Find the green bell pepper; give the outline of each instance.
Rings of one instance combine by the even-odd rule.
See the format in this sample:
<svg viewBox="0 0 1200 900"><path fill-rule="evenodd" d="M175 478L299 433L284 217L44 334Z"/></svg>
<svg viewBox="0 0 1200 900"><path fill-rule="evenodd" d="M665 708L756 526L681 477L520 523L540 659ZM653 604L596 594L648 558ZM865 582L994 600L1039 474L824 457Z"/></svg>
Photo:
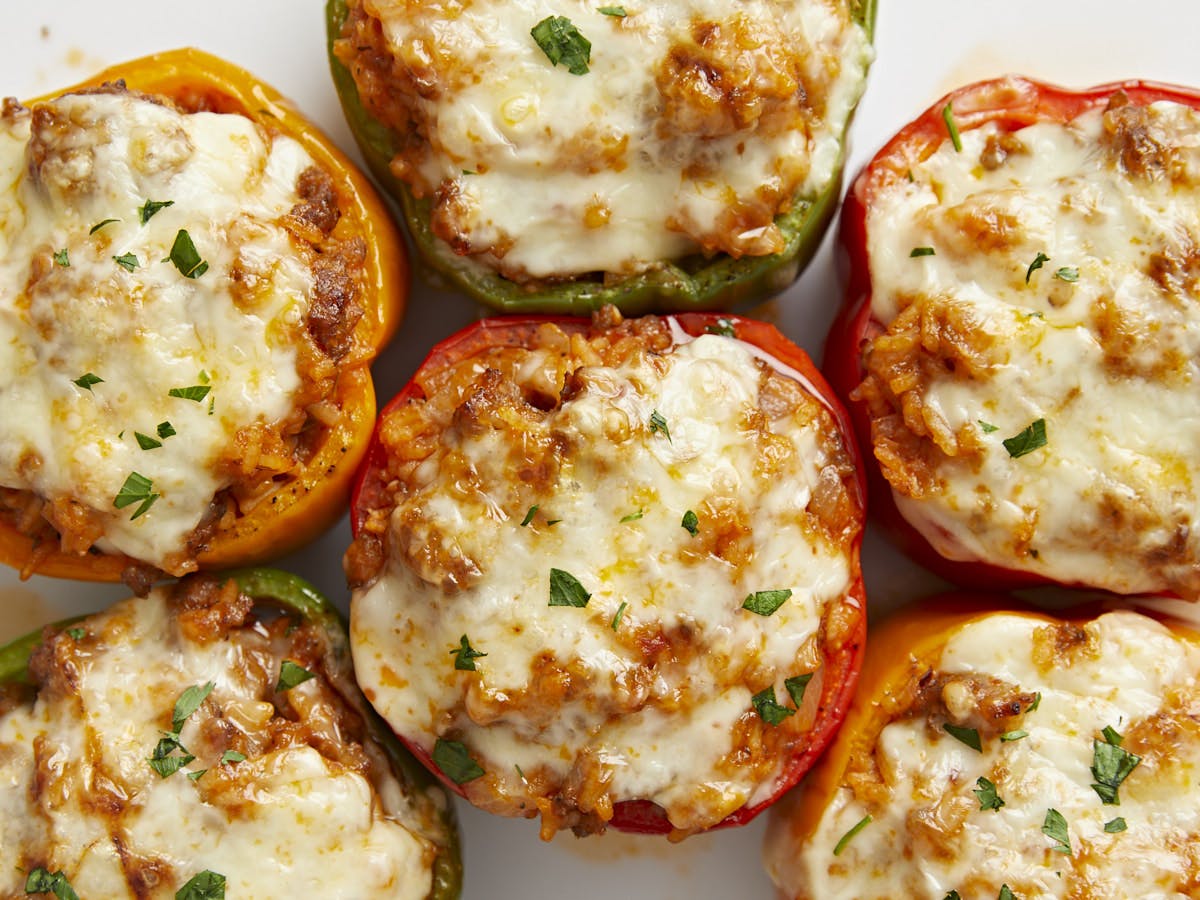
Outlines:
<svg viewBox="0 0 1200 900"><path fill-rule="evenodd" d="M584 315L607 304L615 305L627 316L656 312L719 310L746 306L787 289L815 253L836 208L841 191L844 138L834 177L814 196L796 196L791 209L774 220L787 241L785 251L767 256L733 258L723 253L711 258L698 255L666 262L662 267L610 284L592 276L530 289L507 279L489 267L469 257L459 255L431 231L431 201L414 197L408 186L390 171L389 162L397 154L394 134L365 110L351 73L334 54L334 42L341 36L348 13L346 0L326 0L327 47L332 76L348 125L373 175L401 207L411 237L424 263L476 300L503 313L536 313ZM853 17L873 36L877 0L860 0L854 5Z"/></svg>
<svg viewBox="0 0 1200 900"><path fill-rule="evenodd" d="M439 848L433 864L433 880L429 900L453 900L461 895L462 869L457 824L452 805L434 778L410 754L360 695L346 698L366 720L369 734L386 752L394 774L412 804L419 809L423 819L436 826L437 833L429 836ZM235 579L242 592L265 605L318 626L327 636L345 683L340 689L354 684L350 667L350 653L345 621L333 604L304 579L277 569L253 568L224 573L221 577ZM7 685L27 685L29 681L28 664L33 653L43 641L40 629L0 647L0 691ZM56 624L62 630L85 618L79 617Z"/></svg>

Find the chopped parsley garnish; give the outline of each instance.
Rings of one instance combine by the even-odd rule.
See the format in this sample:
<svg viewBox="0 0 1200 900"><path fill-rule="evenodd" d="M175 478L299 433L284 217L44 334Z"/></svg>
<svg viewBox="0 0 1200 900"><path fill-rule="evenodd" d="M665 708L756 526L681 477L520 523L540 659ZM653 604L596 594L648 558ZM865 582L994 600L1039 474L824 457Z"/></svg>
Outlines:
<svg viewBox="0 0 1200 900"><path fill-rule="evenodd" d="M672 440L666 420L657 410L652 412L649 421L651 435L657 432L661 432L670 442Z"/></svg>
<svg viewBox="0 0 1200 900"><path fill-rule="evenodd" d="M638 520L644 517L644 510L640 508L635 512L624 516L620 519L620 523L626 523Z"/></svg>
<svg viewBox="0 0 1200 900"><path fill-rule="evenodd" d="M1041 692L1035 692L1034 699L1026 712L1031 712L1035 711L1039 708L1042 697Z"/></svg>
<svg viewBox="0 0 1200 900"><path fill-rule="evenodd" d="M168 258L185 277L194 279L204 274L209 268L208 263L202 260L187 230L180 229L177 233Z"/></svg>
<svg viewBox="0 0 1200 900"><path fill-rule="evenodd" d="M1103 830L1107 833L1114 834L1122 832L1127 829L1127 824L1123 817L1117 817L1105 823Z"/></svg>
<svg viewBox="0 0 1200 900"><path fill-rule="evenodd" d="M177 700L173 712L172 733L177 736L188 718L196 712L204 701L211 693L215 686L214 682L209 681L202 685L194 685L184 690Z"/></svg>
<svg viewBox="0 0 1200 900"><path fill-rule="evenodd" d="M539 506L535 504L529 508L520 524L522 528L528 526L533 520L539 508Z"/></svg>
<svg viewBox="0 0 1200 900"><path fill-rule="evenodd" d="M139 446L143 450L148 450L160 448L162 444L161 440L151 436L135 431L135 438Z"/></svg>
<svg viewBox="0 0 1200 900"><path fill-rule="evenodd" d="M286 659L282 662L275 692L285 692L315 677L315 673L308 670L292 660Z"/></svg>
<svg viewBox="0 0 1200 900"><path fill-rule="evenodd" d="M1051 259L1046 254L1039 252L1033 261L1029 266L1025 278L1025 283L1029 285L1032 274Z"/></svg>
<svg viewBox="0 0 1200 900"><path fill-rule="evenodd" d="M240 752L235 750L225 750L220 758L220 765L226 765L241 762L246 760L246 756Z"/></svg>
<svg viewBox="0 0 1200 900"><path fill-rule="evenodd" d="M624 6L603 6L605 7L600 7L598 11L603 15L621 18L628 16Z"/></svg>
<svg viewBox="0 0 1200 900"><path fill-rule="evenodd" d="M1068 283L1074 283L1078 281L1079 277L1079 271L1077 267L1062 267L1054 272L1054 277Z"/></svg>
<svg viewBox="0 0 1200 900"><path fill-rule="evenodd" d="M807 686L814 676L814 673L806 673L785 679L784 686L795 705L798 709L802 704Z"/></svg>
<svg viewBox="0 0 1200 900"><path fill-rule="evenodd" d="M225 897L226 877L210 870L206 870L190 878L175 894L175 900L221 900Z"/></svg>
<svg viewBox="0 0 1200 900"><path fill-rule="evenodd" d="M869 824L871 823L872 819L871 815L866 815L847 831L839 840L833 850L833 855L839 857L851 840Z"/></svg>
<svg viewBox="0 0 1200 900"><path fill-rule="evenodd" d="M707 333L727 337L736 337L736 331L731 320L724 318L718 318L716 325L708 325L705 330Z"/></svg>
<svg viewBox="0 0 1200 900"><path fill-rule="evenodd" d="M137 519L148 511L160 495L152 492L152 480L133 471L127 478L113 501L113 506L122 509L135 503L141 503L131 517L131 521Z"/></svg>
<svg viewBox="0 0 1200 900"><path fill-rule="evenodd" d="M628 606L627 602L622 601L616 612L613 616L610 625L611 630L617 631L619 627L624 614Z"/></svg>
<svg viewBox="0 0 1200 900"><path fill-rule="evenodd" d="M996 426L983 420L977 420L977 423L983 433L993 433L999 430L998 426Z"/></svg>
<svg viewBox="0 0 1200 900"><path fill-rule="evenodd" d="M910 258L916 258L936 255L933 247L927 246L923 246L919 247L914 247L910 252Z"/></svg>
<svg viewBox="0 0 1200 900"><path fill-rule="evenodd" d="M697 535L699 530L699 524L697 514L693 511L688 509L683 516L681 522L681 526L690 533L693 537Z"/></svg>
<svg viewBox="0 0 1200 900"><path fill-rule="evenodd" d="M591 596L574 576L563 570L551 567L549 586L549 606L566 606L580 608L586 607Z"/></svg>
<svg viewBox="0 0 1200 900"><path fill-rule="evenodd" d="M781 705L777 702L773 685L765 689L753 695L751 700L753 707L763 721L772 726L777 726L789 717L796 711Z"/></svg>
<svg viewBox="0 0 1200 900"><path fill-rule="evenodd" d="M114 218L107 218L92 226L89 231L89 235L94 234L109 224L120 222L120 219Z"/></svg>
<svg viewBox="0 0 1200 900"><path fill-rule="evenodd" d="M1071 854L1067 822L1061 813L1051 807L1047 812L1041 830L1057 844L1052 849L1057 852Z"/></svg>
<svg viewBox="0 0 1200 900"><path fill-rule="evenodd" d="M962 152L963 146L958 128L955 121L951 103L947 103L942 111L942 117L947 129L950 138L956 152Z"/></svg>
<svg viewBox="0 0 1200 900"><path fill-rule="evenodd" d="M191 781L196 782L207 773L208 769L203 769L199 770L195 770L187 773L186 778Z"/></svg>
<svg viewBox="0 0 1200 900"><path fill-rule="evenodd" d="M943 730L962 743L978 752L982 752L982 748L981 741L978 729L959 726L949 722L943 724Z"/></svg>
<svg viewBox="0 0 1200 900"><path fill-rule="evenodd" d="M531 29L531 36L553 65L563 64L571 74L580 75L588 74L589 68L591 44L568 18L562 16L552 17L544 18Z"/></svg>
<svg viewBox="0 0 1200 900"><path fill-rule="evenodd" d="M792 592L789 588L780 590L771 590L755 592L747 596L742 604L742 608L762 616L770 616L776 611L791 597Z"/></svg>
<svg viewBox="0 0 1200 900"><path fill-rule="evenodd" d="M1003 742L1012 742L1020 740L1028 736L1028 731L1021 729L1007 732L1000 735L1000 740Z"/></svg>
<svg viewBox="0 0 1200 900"><path fill-rule="evenodd" d="M174 205L174 201L155 201L147 199L143 205L138 208L139 219L141 224L144 225L158 212L164 208Z"/></svg>
<svg viewBox="0 0 1200 900"><path fill-rule="evenodd" d="M1007 884L1002 884L997 900L1016 900L1013 893Z"/></svg>
<svg viewBox="0 0 1200 900"><path fill-rule="evenodd" d="M25 894L36 894L51 893L60 900L79 900L79 897L61 870L52 874L42 867L38 867L29 872L25 885Z"/></svg>
<svg viewBox="0 0 1200 900"><path fill-rule="evenodd" d="M1039 418L1032 423L1015 436L1003 440L1003 446L1012 458L1019 458L1047 445L1046 424L1044 418Z"/></svg>
<svg viewBox="0 0 1200 900"><path fill-rule="evenodd" d="M945 896L942 900L961 900L960 894L955 890L950 890Z"/></svg>
<svg viewBox="0 0 1200 900"><path fill-rule="evenodd" d="M151 767L158 773L161 778L166 778L174 774L184 766L192 762L196 758L181 743L177 733L165 735L160 739L148 761Z"/></svg>
<svg viewBox="0 0 1200 900"><path fill-rule="evenodd" d="M210 385L204 384L200 384L186 387L169 389L168 395L172 397L184 399L199 403L207 397L212 389Z"/></svg>
<svg viewBox="0 0 1200 900"><path fill-rule="evenodd" d="M978 777L977 782L977 788L973 790L979 801L981 811L990 810L998 810L1005 805L1005 801L998 795L995 784L985 777Z"/></svg>
<svg viewBox="0 0 1200 900"><path fill-rule="evenodd" d="M467 635L463 634L460 638L460 645L448 651L454 656L454 669L464 671L476 671L475 659L487 657L487 653L481 652L472 648Z"/></svg>
<svg viewBox="0 0 1200 900"><path fill-rule="evenodd" d="M177 434L176 431L169 421L165 421L158 424L156 428L156 432L159 438L164 440Z"/></svg>
<svg viewBox="0 0 1200 900"><path fill-rule="evenodd" d="M432 755L435 766L456 784L463 784L483 776L485 771L469 754L464 744L456 741L447 741L438 737L435 743Z"/></svg>
<svg viewBox="0 0 1200 900"><path fill-rule="evenodd" d="M1105 741L1093 740L1093 751L1094 755L1091 770L1096 781L1092 786L1105 805L1119 805L1118 789L1123 782L1141 762L1140 757L1125 750L1120 746L1124 738L1107 725L1103 732Z"/></svg>
<svg viewBox="0 0 1200 900"><path fill-rule="evenodd" d="M118 265L130 272L138 268L140 264L136 255L130 251L120 256L114 256L113 259Z"/></svg>
<svg viewBox="0 0 1200 900"><path fill-rule="evenodd" d="M90 392L95 384L103 383L103 379L93 373L89 372L72 381L77 386Z"/></svg>
<svg viewBox="0 0 1200 900"><path fill-rule="evenodd" d="M82 627L75 627L67 629L66 633L74 640L77 641L82 640L87 634L86 630Z"/></svg>
<svg viewBox="0 0 1200 900"><path fill-rule="evenodd" d="M70 267L69 253L67 248L64 248L53 253L53 262L60 267Z"/></svg>

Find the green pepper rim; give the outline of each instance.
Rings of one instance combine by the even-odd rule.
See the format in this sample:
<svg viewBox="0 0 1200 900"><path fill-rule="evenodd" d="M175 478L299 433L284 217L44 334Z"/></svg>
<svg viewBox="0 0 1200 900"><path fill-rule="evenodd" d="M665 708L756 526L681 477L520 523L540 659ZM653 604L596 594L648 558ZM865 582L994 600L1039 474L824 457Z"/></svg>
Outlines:
<svg viewBox="0 0 1200 900"><path fill-rule="evenodd" d="M463 876L460 837L453 806L444 790L437 781L406 749L363 697L359 711L365 715L368 731L384 750L406 794L414 803L425 805L427 814L440 826L429 900L453 900L461 895ZM345 619L332 602L306 580L296 575L271 567L255 567L220 573L217 577L236 580L240 590L257 601L273 603L285 611L317 624L328 633L334 653L339 661L348 660L350 652ZM0 685L29 683L28 664L33 653L42 642L44 631L40 629L0 646ZM53 627L63 630L87 618L83 616L56 622Z"/></svg>
<svg viewBox="0 0 1200 900"><path fill-rule="evenodd" d="M775 218L787 244L781 253L766 256L733 258L723 253L711 259L696 256L673 262L607 286L601 280L581 279L529 289L507 279L478 261L459 255L431 232L430 200L415 198L405 183L392 174L388 162L396 155L392 132L365 110L351 74L332 51L348 15L346 0L326 0L327 51L332 76L348 126L373 176L401 206L409 235L427 269L434 270L472 298L503 313L541 313L583 316L608 303L617 306L625 315L743 308L784 291L797 277L819 248L840 199L848 134L857 103L847 116L834 175L816 197L796 197L790 210ZM869 43L874 40L877 0L859 0L851 15L866 30Z"/></svg>

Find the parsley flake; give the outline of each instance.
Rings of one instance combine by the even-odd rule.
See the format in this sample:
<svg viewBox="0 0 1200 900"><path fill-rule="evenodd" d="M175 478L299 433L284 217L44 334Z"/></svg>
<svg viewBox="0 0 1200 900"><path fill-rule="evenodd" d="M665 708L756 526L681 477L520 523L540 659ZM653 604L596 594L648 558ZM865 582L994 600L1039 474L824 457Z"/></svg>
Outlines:
<svg viewBox="0 0 1200 900"><path fill-rule="evenodd" d="M623 18L627 16L627 12L623 6L606 6L598 8L598 11L603 15L614 17Z"/></svg>
<svg viewBox="0 0 1200 900"><path fill-rule="evenodd" d="M1000 735L1000 740L1003 742L1012 742L1020 740L1028 736L1028 732L1022 729L1006 732Z"/></svg>
<svg viewBox="0 0 1200 900"><path fill-rule="evenodd" d="M539 508L539 506L535 504L529 508L520 524L521 527L526 527L532 522Z"/></svg>
<svg viewBox="0 0 1200 900"><path fill-rule="evenodd" d="M580 76L588 73L589 68L591 44L568 18L561 16L555 17L551 16L544 19L532 28L530 33L539 47L555 67L562 62L571 74Z"/></svg>
<svg viewBox="0 0 1200 900"><path fill-rule="evenodd" d="M208 769L202 769L189 772L186 774L186 778L191 781L196 782L207 773Z"/></svg>
<svg viewBox="0 0 1200 900"><path fill-rule="evenodd" d="M747 596L742 604L742 608L762 616L770 616L782 606L792 595L792 591L788 589L772 590L754 592Z"/></svg>
<svg viewBox="0 0 1200 900"><path fill-rule="evenodd" d="M455 783L461 785L483 776L486 771L470 756L463 742L449 741L438 738L435 743L432 755L433 760L438 769Z"/></svg>
<svg viewBox="0 0 1200 900"><path fill-rule="evenodd" d="M1002 884L997 900L1016 900L1013 893L1007 884Z"/></svg>
<svg viewBox="0 0 1200 900"><path fill-rule="evenodd" d="M209 266L200 256L189 233L181 228L177 233L168 258L185 277L193 279L200 277L208 270Z"/></svg>
<svg viewBox="0 0 1200 900"><path fill-rule="evenodd" d="M574 576L563 570L551 567L549 585L549 607L566 606L578 608L586 607L591 596Z"/></svg>
<svg viewBox="0 0 1200 900"><path fill-rule="evenodd" d="M728 337L736 337L736 330L731 320L723 317L718 319L715 325L710 325L706 326L705 331L710 334Z"/></svg>
<svg viewBox="0 0 1200 900"><path fill-rule="evenodd" d="M135 438L139 446L143 450L148 450L160 448L162 444L161 440L151 436L135 431Z"/></svg>
<svg viewBox="0 0 1200 900"><path fill-rule="evenodd" d="M190 878L175 894L175 900L221 900L225 897L226 877L210 870L206 870Z"/></svg>
<svg viewBox="0 0 1200 900"><path fill-rule="evenodd" d="M67 248L64 248L53 253L53 262L60 267L70 267L69 253Z"/></svg>
<svg viewBox="0 0 1200 900"><path fill-rule="evenodd" d="M212 389L210 385L204 384L199 384L186 387L169 389L168 394L171 397L189 400L199 403L207 397Z"/></svg>
<svg viewBox="0 0 1200 900"><path fill-rule="evenodd" d="M1005 805L1005 801L998 795L995 784L985 777L980 776L977 780L977 788L973 790L979 801L981 811L990 810L998 810Z"/></svg>
<svg viewBox="0 0 1200 900"><path fill-rule="evenodd" d="M789 717L796 711L781 705L777 701L773 685L767 688L753 695L751 699L752 706L763 721L769 725L776 727Z"/></svg>
<svg viewBox="0 0 1200 900"><path fill-rule="evenodd" d="M147 199L141 207L138 207L138 212L140 223L144 225L158 212L163 209L174 205L174 201L155 201Z"/></svg>
<svg viewBox="0 0 1200 900"><path fill-rule="evenodd" d="M138 268L140 264L136 254L129 252L119 256L112 256L114 261L123 268L130 272Z"/></svg>
<svg viewBox="0 0 1200 900"><path fill-rule="evenodd" d="M196 759L181 743L177 734L167 734L160 739L148 761L151 767L158 773L161 778L166 778L174 774L182 768Z"/></svg>
<svg viewBox="0 0 1200 900"><path fill-rule="evenodd" d="M285 692L315 677L315 673L308 670L292 660L286 659L282 662L275 692Z"/></svg>
<svg viewBox="0 0 1200 900"><path fill-rule="evenodd" d="M1040 251L1029 266L1025 278L1025 283L1029 285L1032 274L1043 266L1046 262L1050 261L1050 257Z"/></svg>
<svg viewBox="0 0 1200 900"><path fill-rule="evenodd" d="M233 750L225 750L220 758L220 765L227 765L245 761L247 757L239 751Z"/></svg>
<svg viewBox="0 0 1200 900"><path fill-rule="evenodd" d="M122 509L135 503L141 503L131 517L131 521L135 520L147 512L160 495L152 492L152 480L133 471L126 479L113 501L113 506Z"/></svg>
<svg viewBox="0 0 1200 900"><path fill-rule="evenodd" d="M840 856L852 839L868 825L871 823L872 819L871 815L866 815L847 831L838 841L833 850L833 856Z"/></svg>
<svg viewBox="0 0 1200 900"><path fill-rule="evenodd" d="M52 874L42 867L38 867L29 872L25 885L25 894L36 894L51 893L60 900L79 900L79 898L63 872L60 870Z"/></svg>
<svg viewBox="0 0 1200 900"><path fill-rule="evenodd" d="M1108 725L1103 732L1105 741L1093 740L1094 755L1091 770L1097 782L1091 785L1105 805L1119 805L1118 789L1123 782L1141 762L1140 757L1127 751L1119 746L1124 738Z"/></svg>
<svg viewBox="0 0 1200 900"><path fill-rule="evenodd" d="M82 640L87 634L86 629L79 627L75 627L67 629L66 633L74 640L77 641Z"/></svg>
<svg viewBox="0 0 1200 900"><path fill-rule="evenodd" d="M463 634L460 638L460 645L452 649L448 652L454 656L454 669L464 671L476 671L475 659L487 657L487 653L481 652L472 648L467 635Z"/></svg>
<svg viewBox="0 0 1200 900"><path fill-rule="evenodd" d="M978 730L974 728L968 728L956 725L949 722L943 724L943 730L962 743L978 752L982 752L982 748L980 736Z"/></svg>
<svg viewBox="0 0 1200 900"><path fill-rule="evenodd" d="M178 735L187 719L197 711L202 703L211 693L215 686L215 682L209 681L202 685L194 685L187 688L181 693L174 706L172 724L172 732Z"/></svg>
<svg viewBox="0 0 1200 900"><path fill-rule="evenodd" d="M120 219L114 218L107 218L92 226L89 231L89 235L94 234L106 226L120 221Z"/></svg>
<svg viewBox="0 0 1200 900"><path fill-rule="evenodd" d="M698 517L694 511L687 510L681 520L681 526L686 530L694 537L698 535L699 528Z"/></svg>
<svg viewBox="0 0 1200 900"><path fill-rule="evenodd" d="M1061 813L1051 807L1047 812L1041 829L1043 833L1052 839L1056 845L1052 849L1057 852L1071 854L1067 822Z"/></svg>
<svg viewBox="0 0 1200 900"><path fill-rule="evenodd" d="M909 254L910 258L916 258L932 256L936 255L934 248L929 246L922 246L920 247L914 247Z"/></svg>
<svg viewBox="0 0 1200 900"><path fill-rule="evenodd" d="M977 423L984 434L993 433L999 430L998 426L996 426L983 420L977 420Z"/></svg>
<svg viewBox="0 0 1200 900"><path fill-rule="evenodd" d="M610 623L610 627L615 633L618 629L628 604L624 601L622 601Z"/></svg>
<svg viewBox="0 0 1200 900"><path fill-rule="evenodd" d="M1068 283L1074 283L1078 281L1079 277L1079 271L1077 267L1062 267L1055 271L1054 277Z"/></svg>
<svg viewBox="0 0 1200 900"><path fill-rule="evenodd" d="M656 410L652 412L649 420L650 432L652 435L657 432L661 432L666 437L669 442L672 442L670 432L665 418Z"/></svg>
<svg viewBox="0 0 1200 900"><path fill-rule="evenodd" d="M1124 832L1127 828L1127 824L1123 817L1117 817L1105 823L1103 829L1106 833L1113 834Z"/></svg>
<svg viewBox="0 0 1200 900"><path fill-rule="evenodd" d="M784 686L795 705L798 709L802 704L807 686L814 676L814 673L806 673L785 679Z"/></svg>
<svg viewBox="0 0 1200 900"><path fill-rule="evenodd" d="M103 383L103 379L93 373L89 372L72 381L77 386L90 392L95 384Z"/></svg>
<svg viewBox="0 0 1200 900"><path fill-rule="evenodd" d="M942 900L961 900L961 895L955 890L950 890L945 896Z"/></svg>
<svg viewBox="0 0 1200 900"><path fill-rule="evenodd" d="M955 121L951 103L947 103L942 111L942 117L952 143L956 152L962 152L963 146L958 128Z"/></svg>
<svg viewBox="0 0 1200 900"><path fill-rule="evenodd" d="M1035 692L1034 699L1026 712L1031 712L1035 711L1039 708L1042 697L1041 692Z"/></svg>
<svg viewBox="0 0 1200 900"><path fill-rule="evenodd" d="M644 510L640 508L635 512L624 516L619 520L622 524L642 519L644 515Z"/></svg>
<svg viewBox="0 0 1200 900"><path fill-rule="evenodd" d="M165 421L158 424L156 428L156 432L159 438L164 440L177 434L176 431L169 421Z"/></svg>
<svg viewBox="0 0 1200 900"><path fill-rule="evenodd" d="M1019 458L1047 445L1046 423L1044 418L1039 418L1016 435L1002 441L1004 447L1012 458Z"/></svg>

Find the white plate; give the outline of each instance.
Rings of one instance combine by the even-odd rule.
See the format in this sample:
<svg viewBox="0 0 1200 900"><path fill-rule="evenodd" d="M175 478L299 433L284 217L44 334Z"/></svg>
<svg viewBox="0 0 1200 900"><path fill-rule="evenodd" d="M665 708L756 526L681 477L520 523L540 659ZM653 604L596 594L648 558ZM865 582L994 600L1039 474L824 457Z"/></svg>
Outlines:
<svg viewBox="0 0 1200 900"><path fill-rule="evenodd" d="M966 82L1014 72L1078 88L1131 77L1200 85L1200 57L1194 46L1200 30L1200 4L1186 0L1013 0L1001 4L966 0L879 0L876 63L851 133L848 173L855 173L890 135L947 91ZM292 98L307 115L357 158L327 73L322 7L318 0L204 0L196 2L57 0L28 5L7 0L6 24L0 31L0 93L25 99L73 83L105 66L160 50L192 44L248 68ZM773 891L759 864L763 819L745 828L694 838L674 846L663 840L614 835L578 840L567 834L542 845L534 823L497 819L459 804L464 840L467 900L569 897L573 900L700 900L704 898L770 898ZM378 395L389 398L405 381L433 343L479 315L470 302L429 289L417 279L402 332L375 366ZM99 609L124 595L120 588L79 585L37 578L21 584L8 569L0 569L0 641L62 616ZM824 336L841 296L833 242L827 239L801 281L760 314L773 318L790 337L819 359ZM863 561L873 615L937 589L940 583L869 533ZM347 597L340 561L350 536L344 521L321 540L280 564L308 577L344 607Z"/></svg>

